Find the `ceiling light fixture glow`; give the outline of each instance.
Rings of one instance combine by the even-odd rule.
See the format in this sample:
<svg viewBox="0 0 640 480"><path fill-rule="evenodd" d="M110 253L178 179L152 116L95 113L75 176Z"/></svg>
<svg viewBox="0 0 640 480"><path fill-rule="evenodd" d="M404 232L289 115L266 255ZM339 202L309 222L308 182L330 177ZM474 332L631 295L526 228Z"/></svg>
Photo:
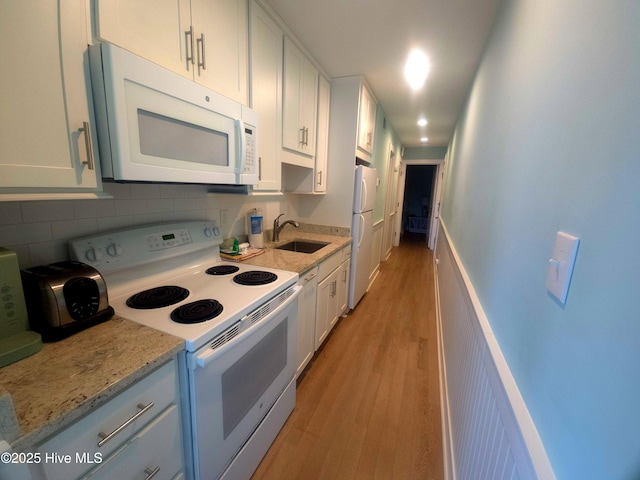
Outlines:
<svg viewBox="0 0 640 480"><path fill-rule="evenodd" d="M423 86L429 71L429 62L424 53L416 49L411 52L405 66L405 76L413 90L418 90Z"/></svg>
<svg viewBox="0 0 640 480"><path fill-rule="evenodd" d="M422 143L426 143L430 140L426 137L421 137L420 140Z"/></svg>
<svg viewBox="0 0 640 480"><path fill-rule="evenodd" d="M422 118L418 120L417 124L422 127L426 126L428 122L427 121L426 119Z"/></svg>

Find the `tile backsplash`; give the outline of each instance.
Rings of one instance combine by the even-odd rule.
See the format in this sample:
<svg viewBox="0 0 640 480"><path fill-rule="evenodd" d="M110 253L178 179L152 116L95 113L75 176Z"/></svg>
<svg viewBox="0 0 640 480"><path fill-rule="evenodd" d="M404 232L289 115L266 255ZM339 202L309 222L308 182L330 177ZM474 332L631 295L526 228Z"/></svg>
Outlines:
<svg viewBox="0 0 640 480"><path fill-rule="evenodd" d="M225 238L246 234L246 213L253 208L261 208L267 227L279 213L285 213L286 218L297 219L297 197L293 195L267 196L254 196L227 194L209 194L205 185L126 184L103 183L104 191L114 197L110 199L25 201L21 202L0 202L0 245L17 252L21 268L69 259L67 243L70 239L105 231L151 223L188 220L210 220L218 222Z"/></svg>

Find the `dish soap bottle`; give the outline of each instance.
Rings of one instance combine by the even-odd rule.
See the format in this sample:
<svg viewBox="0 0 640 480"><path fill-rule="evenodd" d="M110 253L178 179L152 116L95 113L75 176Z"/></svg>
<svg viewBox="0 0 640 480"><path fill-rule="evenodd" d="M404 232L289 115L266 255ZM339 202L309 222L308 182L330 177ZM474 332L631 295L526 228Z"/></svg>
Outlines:
<svg viewBox="0 0 640 480"><path fill-rule="evenodd" d="M256 207L250 211L248 216L249 230L249 242L251 246L255 248L263 248L264 244L263 231L263 218L261 213Z"/></svg>

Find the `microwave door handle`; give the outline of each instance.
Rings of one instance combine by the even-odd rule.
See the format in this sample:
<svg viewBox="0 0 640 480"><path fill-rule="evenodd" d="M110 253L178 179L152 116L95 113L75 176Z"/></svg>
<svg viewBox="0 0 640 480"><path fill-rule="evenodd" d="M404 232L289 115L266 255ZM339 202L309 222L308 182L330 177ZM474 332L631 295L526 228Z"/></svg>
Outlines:
<svg viewBox="0 0 640 480"><path fill-rule="evenodd" d="M245 163L245 144L246 140L245 127L243 120L239 119L236 122L236 127L238 130L238 135L237 137L239 141L238 148L237 158L235 163L236 165L236 173L241 175L244 171Z"/></svg>

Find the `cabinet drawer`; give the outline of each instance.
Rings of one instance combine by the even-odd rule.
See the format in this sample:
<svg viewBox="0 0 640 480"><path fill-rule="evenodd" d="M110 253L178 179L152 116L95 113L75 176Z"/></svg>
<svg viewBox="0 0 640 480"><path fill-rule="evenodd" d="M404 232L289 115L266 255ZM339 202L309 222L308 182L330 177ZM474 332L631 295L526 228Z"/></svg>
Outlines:
<svg viewBox="0 0 640 480"><path fill-rule="evenodd" d="M179 410L177 406L173 405L127 442L108 459L104 459L102 464L82 478L96 480L143 480L156 471L158 472L152 478L159 480L172 480L182 469L182 447Z"/></svg>
<svg viewBox="0 0 640 480"><path fill-rule="evenodd" d="M120 446L126 440L142 428L170 405L177 402L177 383L176 360L172 361L142 379L87 415L41 444L37 448L43 458L48 454L55 454L59 456L70 455L70 463L57 463L43 462L43 469L48 480L67 480L78 477L96 465L76 460L76 454L93 459L100 456L103 460ZM98 433L111 434L142 410L138 405L144 407L154 403L109 440L98 446L102 439Z"/></svg>
<svg viewBox="0 0 640 480"><path fill-rule="evenodd" d="M346 261L344 260L350 259L351 253L351 244L348 245L342 248L341 253L341 261Z"/></svg>
<svg viewBox="0 0 640 480"><path fill-rule="evenodd" d="M330 274L343 263L346 259L350 258L351 250L351 245L344 246L342 249L323 261L319 264L318 281L321 281L325 278Z"/></svg>
<svg viewBox="0 0 640 480"><path fill-rule="evenodd" d="M320 282L333 272L337 268L339 267L343 260L340 252L336 252L331 256L326 259L319 264L318 281Z"/></svg>

